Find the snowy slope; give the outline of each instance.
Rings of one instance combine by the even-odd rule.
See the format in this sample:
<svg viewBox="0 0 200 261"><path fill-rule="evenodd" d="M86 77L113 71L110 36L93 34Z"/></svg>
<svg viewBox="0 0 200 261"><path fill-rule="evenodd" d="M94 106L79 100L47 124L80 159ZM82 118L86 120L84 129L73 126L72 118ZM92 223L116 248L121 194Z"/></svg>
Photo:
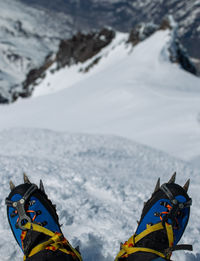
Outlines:
<svg viewBox="0 0 200 261"><path fill-rule="evenodd" d="M22 172L26 171L32 181L36 183L42 178L46 186L46 190L52 200L56 204L65 235L74 245L79 244L84 260L91 261L112 261L119 249L120 242L126 240L134 231L136 227L136 221L140 216L144 201L148 199L155 185L157 178L161 177L162 182L166 182L175 169L178 173L178 183L183 184L189 176L192 180L190 190L193 201L190 223L181 242L193 244L195 250L192 254L180 252L174 255L174 260L181 261L200 260L199 231L200 202L199 187L199 172L183 161L177 160L163 153L122 138L111 136L62 133L44 130L30 129L14 129L0 132L0 160L1 182L0 193L1 197L0 236L1 242L0 246L1 260L20 260L22 256L8 227L5 210L4 199L9 191L8 183L11 178L18 185L22 180Z"/></svg>
<svg viewBox="0 0 200 261"><path fill-rule="evenodd" d="M68 21L68 17L58 13L54 14L51 12L47 12L29 7L15 0L7 0L5 1L1 0L0 3L0 78L0 94L10 102L12 99L12 95L15 91L19 92L23 92L21 84L25 79L27 74L31 69L39 67L43 63L46 56L51 52L56 51L59 43L59 39L68 37L71 30L71 20Z"/></svg>
<svg viewBox="0 0 200 261"><path fill-rule="evenodd" d="M70 69L66 67L59 71L53 73L49 71L45 80L41 82L35 91L35 99L21 100L9 106L1 106L0 111L0 129L16 127L30 127L43 128L64 131L114 134L127 137L139 142L164 151L179 158L190 160L200 155L200 126L199 122L200 104L200 79L182 70L175 64L169 62L168 46L171 39L171 33L167 30L157 32L149 38L138 45L132 50L130 45L125 44L127 36L120 33L113 42L99 54L101 58L97 65L92 67L86 75L82 72L96 57L84 64L73 65ZM55 93L56 89L61 91Z"/></svg>

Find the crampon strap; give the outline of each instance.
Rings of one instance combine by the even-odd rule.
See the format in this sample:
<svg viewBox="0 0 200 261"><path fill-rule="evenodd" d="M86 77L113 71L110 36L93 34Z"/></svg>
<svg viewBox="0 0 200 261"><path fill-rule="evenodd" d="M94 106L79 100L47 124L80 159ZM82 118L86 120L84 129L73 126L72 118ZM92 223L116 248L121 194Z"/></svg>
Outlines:
<svg viewBox="0 0 200 261"><path fill-rule="evenodd" d="M35 184L32 184L28 190L26 192L22 198L18 201L14 202L6 198L5 202L7 206L15 208L19 216L18 222L17 223L17 227L21 229L21 230L25 230L23 225L21 224L25 222L23 221L30 222L31 222L31 218L26 214L25 207L26 202L28 199L38 188Z"/></svg>
<svg viewBox="0 0 200 261"><path fill-rule="evenodd" d="M173 251L180 250L187 250L192 251L192 245L181 245L173 246L173 242L174 242L172 225L165 223L165 228L162 223L163 222L161 222L154 225L147 225L147 229L142 232L138 235L134 235L127 241L122 245L121 244L121 249L116 258L115 261L117 261L121 258L126 258L130 255L137 252L147 252L152 253L162 258L169 260ZM166 249L162 252L152 249L143 247L139 247L135 246L137 242L138 242L146 236L153 232L160 230L164 230L162 229L166 229L169 244L169 248Z"/></svg>
<svg viewBox="0 0 200 261"><path fill-rule="evenodd" d="M34 247L27 256L25 254L24 259L25 261L27 258L32 256L43 250L49 250L54 251L58 250L63 252L79 260L79 261L83 261L82 260L80 253L74 248L70 245L70 244L64 237L61 233L55 233L39 225L27 222L24 226L24 227L26 230L30 230L42 233L48 236L50 236L50 239ZM25 235L26 232L27 231L23 231Z"/></svg>
<svg viewBox="0 0 200 261"><path fill-rule="evenodd" d="M173 220L173 224L172 224L174 227L176 218L178 212L185 208L190 207L192 204L192 199L187 200L189 201L183 202L178 202L178 200L174 198L173 194L171 192L166 185L167 184L163 184L160 189L162 190L169 199L171 203L172 207L171 206L168 213L164 213L166 214L164 218L163 217L162 222L163 226L168 220L169 219Z"/></svg>

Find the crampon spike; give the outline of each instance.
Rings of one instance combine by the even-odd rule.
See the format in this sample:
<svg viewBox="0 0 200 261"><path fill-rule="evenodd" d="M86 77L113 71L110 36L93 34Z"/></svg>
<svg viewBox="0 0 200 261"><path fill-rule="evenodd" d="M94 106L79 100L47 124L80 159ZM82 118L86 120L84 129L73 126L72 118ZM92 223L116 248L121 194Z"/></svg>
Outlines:
<svg viewBox="0 0 200 261"><path fill-rule="evenodd" d="M158 178L154 191L154 193L158 191L160 188L160 178Z"/></svg>
<svg viewBox="0 0 200 261"><path fill-rule="evenodd" d="M31 184L31 183L27 175L25 174L27 173L23 173L24 184L25 183Z"/></svg>
<svg viewBox="0 0 200 261"><path fill-rule="evenodd" d="M187 192L189 188L190 183L190 179L189 178L183 187L183 189Z"/></svg>
<svg viewBox="0 0 200 261"><path fill-rule="evenodd" d="M14 184L10 179L9 183L11 192L13 189L15 189L15 185Z"/></svg>
<svg viewBox="0 0 200 261"><path fill-rule="evenodd" d="M44 186L42 180L40 180L40 190L45 193Z"/></svg>
<svg viewBox="0 0 200 261"><path fill-rule="evenodd" d="M168 182L168 184L170 184L175 183L176 177L176 172L174 172L174 173Z"/></svg>
<svg viewBox="0 0 200 261"><path fill-rule="evenodd" d="M78 244L75 248L77 252L78 251L80 254L80 248Z"/></svg>

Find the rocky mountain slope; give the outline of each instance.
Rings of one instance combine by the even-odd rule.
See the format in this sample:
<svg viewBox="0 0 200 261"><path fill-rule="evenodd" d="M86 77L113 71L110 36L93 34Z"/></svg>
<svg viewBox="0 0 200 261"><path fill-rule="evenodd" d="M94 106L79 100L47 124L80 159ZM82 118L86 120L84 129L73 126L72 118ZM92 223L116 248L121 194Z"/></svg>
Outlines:
<svg viewBox="0 0 200 261"><path fill-rule="evenodd" d="M199 21L200 17L200 2L197 0L157 0L153 1L149 0L94 0L72 0L68 1L62 0L51 1L43 0L32 0L27 2L27 0L20 0L23 2L33 6L40 7L57 12L63 12L66 14L71 16L73 20L73 24L74 28L84 30L94 28L101 28L106 25L112 26L114 29L127 32L128 31L137 24L143 22L153 22L159 25L164 16L171 14L179 24L179 33L182 42L192 57L200 58L199 46L200 44L200 25Z"/></svg>
<svg viewBox="0 0 200 261"><path fill-rule="evenodd" d="M6 0L8 1L0 1L0 81L0 103L5 103L13 101L19 96L25 97L29 95L29 90L23 89L22 83L25 79L27 74L32 68L39 67L44 61L46 56L50 53L56 51L61 38L66 38L68 36L71 29L70 20L68 21L67 17L61 14L57 14L50 12L46 12L29 7L16 1Z"/></svg>
<svg viewBox="0 0 200 261"><path fill-rule="evenodd" d="M67 2L61 0L48 2L43 0L39 2L35 0L28 1L10 0L0 2L0 9L3 10L0 15L0 103L9 103L14 101L19 97L27 97L31 96L34 87L32 83L36 84L39 78L44 77L44 72L53 62L57 61L57 69L70 64L79 62L83 62L90 58L103 48L108 45L113 38L115 33L113 29L110 36L106 36L99 33L91 32L91 29L97 29L107 24L118 30L131 31L129 41L134 45L143 40L158 29L164 16L168 13L172 13L179 22L179 26L176 30L176 34L170 50L170 59L174 62L180 63L183 68L195 74L197 73L196 69L188 59L187 54L182 48L181 42L187 47L186 40L190 38L189 48L190 54L197 58L195 46L198 45L198 36L193 42L192 39L198 35L198 7L197 1L183 5L183 3L179 4L175 1L168 1L168 4L163 2L155 5L148 1L142 3L137 1L99 1L95 0L77 1L72 0ZM70 36L79 29L83 31L70 39ZM98 35L103 38L96 39ZM93 62L98 64L98 59ZM144 23L147 21L151 21L151 23ZM180 18L184 15L184 19ZM142 31L143 35L139 35ZM198 59L194 60L198 63ZM85 72L89 70L87 67Z"/></svg>
<svg viewBox="0 0 200 261"><path fill-rule="evenodd" d="M113 30L105 28L98 32L86 34L80 33L74 35L71 39L63 40L60 43L58 51L55 56L49 58L45 62L40 68L31 70L27 76L26 80L23 83L23 89L29 90L30 96L34 90L43 80L46 76L48 69L54 67L51 71L52 73L67 67L69 68L77 64L83 64L83 68L80 69L80 73L84 74L86 73L99 63L102 57L101 50L107 47L116 38L116 34ZM135 46L149 37L157 31L162 30L171 30L171 39L168 46L168 54L169 60L173 63L180 64L181 68L195 75L197 74L197 71L187 54L178 40L177 35L177 25L174 21L172 17L168 17L162 21L162 22L159 26L153 23L141 24L137 26L131 30L130 34L125 34L124 45L134 48ZM112 47L110 51L112 52Z"/></svg>
<svg viewBox="0 0 200 261"><path fill-rule="evenodd" d="M83 64L89 62L81 72L83 74L88 72L93 66L97 64L101 58L101 50L107 47L113 40L115 38L116 32L108 28L104 28L98 32L84 33L79 32L71 38L64 40L60 40L58 51L51 55L47 55L41 66L35 65L32 69L30 65L28 65L25 72L27 74L26 78L18 85L11 86L11 90L10 95L5 95L4 92L0 101L5 103L15 101L19 96L24 97L31 96L34 89L45 77L47 70L54 64L55 68L51 71L56 71L60 70L66 66L69 68L75 64L81 63ZM124 44L134 47L142 41L149 37L158 30L166 30L168 29L172 31L170 43L168 47L168 55L171 62L180 64L181 67L193 74L197 75L197 70L185 52L177 37L177 25L171 16L163 20L159 26L152 23L140 24L131 30L130 34L126 34L126 38ZM56 40L53 46L56 47ZM88 61L92 59L92 62ZM30 70L27 70L28 66Z"/></svg>

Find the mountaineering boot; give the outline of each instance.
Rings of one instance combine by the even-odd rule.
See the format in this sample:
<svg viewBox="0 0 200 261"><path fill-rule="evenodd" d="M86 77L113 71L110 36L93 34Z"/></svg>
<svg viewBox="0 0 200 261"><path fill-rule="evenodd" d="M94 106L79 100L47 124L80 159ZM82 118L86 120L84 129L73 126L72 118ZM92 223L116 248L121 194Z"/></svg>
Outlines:
<svg viewBox="0 0 200 261"><path fill-rule="evenodd" d="M183 187L175 183L176 173L174 173L169 181L161 186L160 185L160 179L158 179L155 189L150 199L145 203L139 223L135 233L128 241L121 245L121 249L116 258L115 261L150 261L170 260L173 251L178 250L192 250L192 245L177 245L183 234L187 225L189 219L190 209L192 202L191 198L189 197L187 193L189 185L189 179Z"/></svg>
<svg viewBox="0 0 200 261"><path fill-rule="evenodd" d="M10 226L14 236L17 242L24 254L24 260L35 260L39 261L48 260L62 260L71 261L71 260L82 261L81 257L78 251L72 247L64 237L61 230L55 206L48 198L44 190L42 180L39 187L29 181L28 177L24 173L24 183L15 187L12 181L10 181L10 187L11 191L6 199L7 211L7 215Z"/></svg>

